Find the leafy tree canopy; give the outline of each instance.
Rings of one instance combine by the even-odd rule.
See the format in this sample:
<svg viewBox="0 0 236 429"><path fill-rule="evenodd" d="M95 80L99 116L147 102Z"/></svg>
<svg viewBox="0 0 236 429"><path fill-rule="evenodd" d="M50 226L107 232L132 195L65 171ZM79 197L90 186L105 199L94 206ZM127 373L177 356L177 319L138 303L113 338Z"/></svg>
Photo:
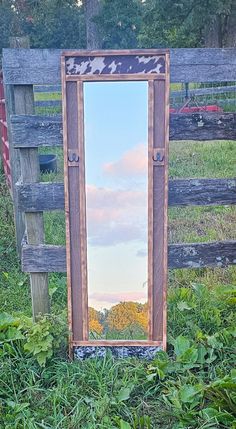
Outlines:
<svg viewBox="0 0 236 429"><path fill-rule="evenodd" d="M8 1L2 1L0 5L0 26L2 37L0 48L9 46L9 36L19 36L28 35L30 39L31 48L80 48L86 46L85 35L85 25L83 9L76 0L12 0Z"/></svg>
<svg viewBox="0 0 236 429"><path fill-rule="evenodd" d="M102 41L102 48L107 49L120 49L118 48L129 49L137 47L137 36L141 28L142 20L142 3L138 0L103 0L101 12L94 20L99 25Z"/></svg>

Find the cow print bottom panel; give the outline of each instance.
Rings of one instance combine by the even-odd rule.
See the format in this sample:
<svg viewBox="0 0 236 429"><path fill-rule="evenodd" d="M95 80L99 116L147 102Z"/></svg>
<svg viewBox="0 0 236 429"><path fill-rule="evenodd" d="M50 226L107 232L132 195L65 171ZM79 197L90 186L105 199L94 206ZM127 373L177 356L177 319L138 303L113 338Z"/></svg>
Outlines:
<svg viewBox="0 0 236 429"><path fill-rule="evenodd" d="M100 346L75 346L74 349L74 358L81 360L88 358L93 358L100 357L102 358L106 356L107 352L111 353L113 357L118 358L129 358L134 357L148 360L152 360L155 356L158 351L162 350L161 347L145 346L110 346L106 347Z"/></svg>

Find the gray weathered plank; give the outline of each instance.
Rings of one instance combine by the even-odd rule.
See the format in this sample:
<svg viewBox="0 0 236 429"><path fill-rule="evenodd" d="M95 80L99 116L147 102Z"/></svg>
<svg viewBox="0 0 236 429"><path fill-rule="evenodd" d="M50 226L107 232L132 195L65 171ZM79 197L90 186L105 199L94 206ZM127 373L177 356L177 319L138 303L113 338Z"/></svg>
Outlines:
<svg viewBox="0 0 236 429"><path fill-rule="evenodd" d="M12 136L11 128L10 123L10 115L16 112L15 108L14 91L14 87L11 85L5 85L4 89L6 105L6 114L8 130L9 152L10 165L11 175L12 191L13 205L15 226L16 246L19 258L21 254L21 242L25 229L25 225L24 218L22 214L18 209L16 200L17 200L16 194L15 183L19 180L20 176L20 166L19 151L14 149L14 140Z"/></svg>
<svg viewBox="0 0 236 429"><path fill-rule="evenodd" d="M202 243L186 244L188 243L180 244L174 244L169 246L169 268L191 268L214 267L222 268L227 266L236 264L236 241L230 240L232 241L225 241Z"/></svg>
<svg viewBox="0 0 236 429"><path fill-rule="evenodd" d="M201 141L212 140L236 140L236 115L233 113L218 113L198 112L200 113L186 114L170 114L170 140L197 140Z"/></svg>
<svg viewBox="0 0 236 429"><path fill-rule="evenodd" d="M169 181L169 206L197 206L220 205L227 205L236 204L236 179L178 179Z"/></svg>
<svg viewBox="0 0 236 429"><path fill-rule="evenodd" d="M42 314L47 314L49 310L48 277L48 273L40 273L35 271L30 274L31 295L32 303L32 311L34 320ZM28 148L20 150L21 179L23 183L27 184L38 183L40 176L38 150L37 148ZM25 213L25 224L27 240L30 245L41 245L44 241L44 234L43 213L39 211L32 213ZM15 102L15 106L17 113L26 113L29 109L33 114L34 108L33 85L26 86L20 85L14 87Z"/></svg>
<svg viewBox="0 0 236 429"><path fill-rule="evenodd" d="M60 100L36 100L34 103L35 107L38 107L42 108L42 107L46 108L51 107L55 108L61 107L62 103L62 101Z"/></svg>
<svg viewBox="0 0 236 429"><path fill-rule="evenodd" d="M22 116L17 116L13 115L11 119L13 138L15 147L29 147L52 146L63 146L62 123L62 119L61 115L49 116Z"/></svg>
<svg viewBox="0 0 236 429"><path fill-rule="evenodd" d="M169 206L209 205L229 205L236 204L236 179L178 179L169 181ZM53 183L41 182L43 183L25 184L17 183L17 191L19 210L27 212L31 212L57 210L64 210L64 187L63 183Z"/></svg>
<svg viewBox="0 0 236 429"><path fill-rule="evenodd" d="M61 85L34 85L34 93L48 93L57 92L61 92Z"/></svg>
<svg viewBox="0 0 236 429"><path fill-rule="evenodd" d="M232 48L223 49L217 48L212 49L200 48L182 48L180 49L170 49L171 79L172 82L203 82L232 81L236 80L236 49ZM32 50L3 49L3 70L5 83L14 84L61 84L60 63L60 58L62 51L53 49L30 49Z"/></svg>
<svg viewBox="0 0 236 429"><path fill-rule="evenodd" d="M168 266L170 269L185 268L219 267L220 268L236 264L236 241L228 241L201 243L170 244L168 248ZM66 250L64 246L42 245L37 246L27 245L23 245L22 252L22 270L25 272L33 272L37 270L37 272L66 272Z"/></svg>
<svg viewBox="0 0 236 429"><path fill-rule="evenodd" d="M204 113L184 114L170 114L170 140L194 140L198 141L211 140L236 140L236 116L232 113L212 113L202 112ZM13 115L11 118L12 134L15 148L37 147L44 146L62 146L62 120L61 115L48 116L32 115Z"/></svg>

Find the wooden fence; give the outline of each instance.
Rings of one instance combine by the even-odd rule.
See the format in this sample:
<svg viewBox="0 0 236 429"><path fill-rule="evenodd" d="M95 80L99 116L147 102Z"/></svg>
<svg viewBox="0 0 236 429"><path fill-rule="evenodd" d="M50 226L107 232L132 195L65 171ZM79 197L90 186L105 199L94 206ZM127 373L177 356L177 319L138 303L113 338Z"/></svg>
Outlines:
<svg viewBox="0 0 236 429"><path fill-rule="evenodd" d="M23 271L30 273L34 316L48 311L48 272L66 272L65 247L44 244L43 211L64 209L64 183L40 183L38 149L43 146L62 146L62 123L61 116L39 116L34 114L34 106L33 85L60 85L60 50L51 50L5 49L3 53L3 67L7 108L7 118L10 130L9 134L11 166L13 173L13 193L16 218L17 240L21 254ZM236 49L172 49L171 54L171 82L227 82L236 80ZM236 203L236 179L188 179L170 180L169 193L169 206L228 205ZM204 140L227 139L236 140L236 118L234 113L201 113L191 114L172 114L170 120L170 140ZM236 240L218 242L169 244L169 268L223 267L236 263ZM21 216L25 213L25 223Z"/></svg>

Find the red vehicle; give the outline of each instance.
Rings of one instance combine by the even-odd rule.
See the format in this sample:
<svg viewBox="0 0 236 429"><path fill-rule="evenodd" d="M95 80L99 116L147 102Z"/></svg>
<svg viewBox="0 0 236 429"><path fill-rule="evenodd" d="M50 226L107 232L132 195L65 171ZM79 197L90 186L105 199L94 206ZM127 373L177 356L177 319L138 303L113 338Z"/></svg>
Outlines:
<svg viewBox="0 0 236 429"><path fill-rule="evenodd" d="M188 102L184 104L184 106L178 109L172 108L170 109L170 113L188 113L207 112L216 112L223 113L223 109L220 107L216 105L198 106L200 105L190 106L188 105L189 101Z"/></svg>

